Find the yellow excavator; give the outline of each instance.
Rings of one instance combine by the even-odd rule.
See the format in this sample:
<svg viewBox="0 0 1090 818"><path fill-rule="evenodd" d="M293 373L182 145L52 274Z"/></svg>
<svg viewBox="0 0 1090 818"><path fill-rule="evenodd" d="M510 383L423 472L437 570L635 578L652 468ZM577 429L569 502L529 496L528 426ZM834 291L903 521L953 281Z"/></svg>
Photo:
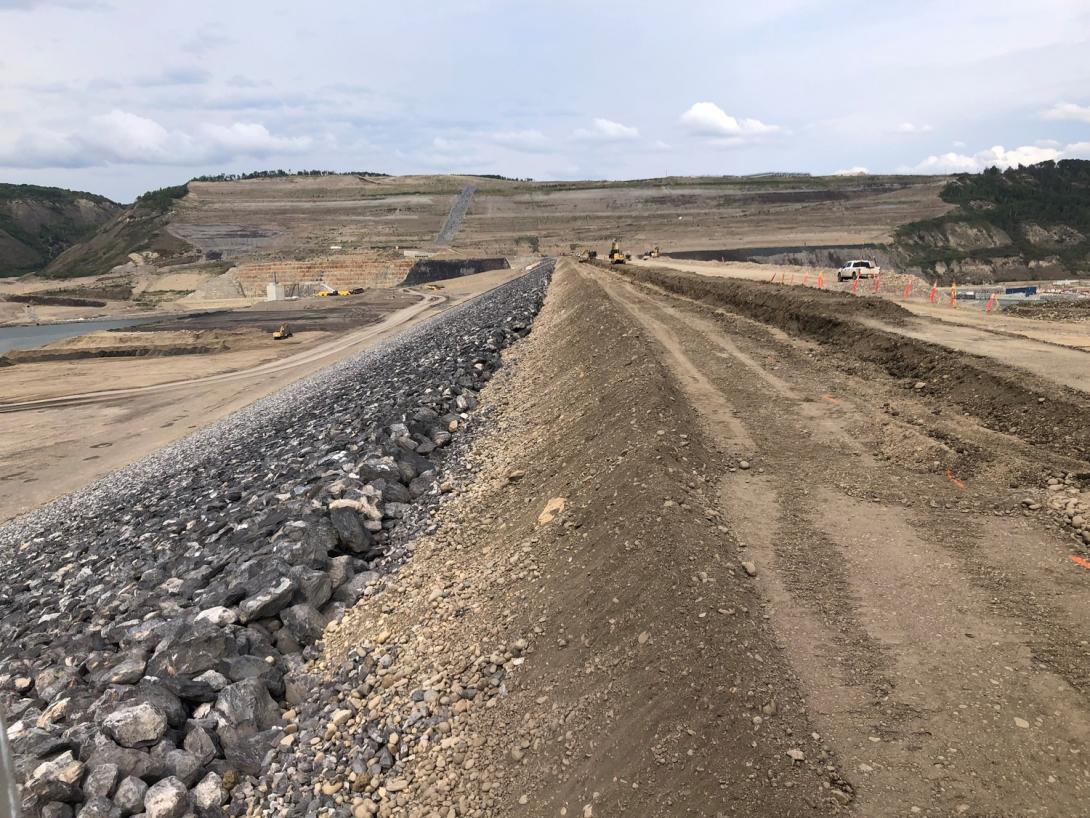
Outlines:
<svg viewBox="0 0 1090 818"><path fill-rule="evenodd" d="M608 256L610 264L624 264L629 257L628 255L621 250L618 240L613 240Z"/></svg>
<svg viewBox="0 0 1090 818"><path fill-rule="evenodd" d="M274 340L283 340L292 337L293 334L287 324L283 324L271 334Z"/></svg>

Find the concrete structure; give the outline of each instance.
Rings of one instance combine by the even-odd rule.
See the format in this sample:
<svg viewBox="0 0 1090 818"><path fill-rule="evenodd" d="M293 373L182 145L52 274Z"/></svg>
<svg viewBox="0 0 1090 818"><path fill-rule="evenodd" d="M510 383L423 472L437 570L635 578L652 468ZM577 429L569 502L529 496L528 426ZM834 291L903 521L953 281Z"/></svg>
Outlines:
<svg viewBox="0 0 1090 818"><path fill-rule="evenodd" d="M333 289L350 289L358 287L379 288L395 287L403 281L414 261L394 252L384 251L341 253L334 256L316 257L300 261L253 262L240 264L229 272L245 296L256 297L266 295L268 282L273 281L282 286L286 296L299 295L296 291L301 284L312 282L326 285Z"/></svg>
<svg viewBox="0 0 1090 818"><path fill-rule="evenodd" d="M266 287L266 301L273 301L284 300L285 296L285 292L284 285L279 283L269 282Z"/></svg>

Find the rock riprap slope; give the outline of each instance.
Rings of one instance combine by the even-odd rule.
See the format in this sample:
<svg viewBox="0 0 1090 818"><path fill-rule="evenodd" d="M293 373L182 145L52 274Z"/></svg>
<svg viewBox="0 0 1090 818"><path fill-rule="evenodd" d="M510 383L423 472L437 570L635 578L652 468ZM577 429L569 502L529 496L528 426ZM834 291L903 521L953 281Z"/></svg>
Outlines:
<svg viewBox="0 0 1090 818"><path fill-rule="evenodd" d="M6 714L27 816L119 816L143 813L152 818L241 813L265 784L257 780L272 749L297 730L288 711L321 694L302 672L326 626L367 593L375 578L404 559L427 522L429 506L446 487L444 472L456 460L460 433L473 425L478 393L499 366L501 350L527 333L544 295L552 265L545 262L524 276L371 350L284 390L179 443L0 529L0 706ZM363 764L373 776L395 775L397 751L376 737Z"/></svg>

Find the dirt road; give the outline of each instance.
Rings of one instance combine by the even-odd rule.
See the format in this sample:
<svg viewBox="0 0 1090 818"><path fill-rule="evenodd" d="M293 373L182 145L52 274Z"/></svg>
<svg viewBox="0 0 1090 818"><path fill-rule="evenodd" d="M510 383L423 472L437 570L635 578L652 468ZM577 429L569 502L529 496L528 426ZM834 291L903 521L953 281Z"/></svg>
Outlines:
<svg viewBox="0 0 1090 818"><path fill-rule="evenodd" d="M743 547L741 556L755 561L768 613L800 678L815 725L831 744L857 787L859 815L932 814L1079 814L1090 786L1083 753L1090 734L1087 636L1090 631L1090 584L1086 570L1070 562L1071 544L1020 511L1021 494L1008 478L1031 467L1030 455L961 419L954 426L930 420L928 408L891 391L887 384L849 376L821 362L822 354L742 318L728 317L635 286L612 275L595 277L638 326L658 340L664 360L728 456L748 460L751 468L728 473L722 484L721 509ZM966 446L987 452L988 472L946 479L941 463Z"/></svg>
<svg viewBox="0 0 1090 818"><path fill-rule="evenodd" d="M894 329L915 338L973 354L990 356L1007 365L1016 365L1040 376L1090 393L1090 329L1086 323L1065 323L1005 314L1001 311L989 314L970 306L955 310L943 304L931 304L917 285L916 297L908 300L896 296L889 299L920 318L896 328L883 324L884 329ZM664 268L694 273L715 278L732 278L755 281L768 281L773 273L794 282L794 287L801 288L805 279L813 287L818 272L811 268L741 262L695 262L660 258L650 261L633 260L632 266L643 268ZM835 271L824 270L826 287L831 290L846 291L851 285L835 283ZM887 281L886 293L900 293L902 288Z"/></svg>
<svg viewBox="0 0 1090 818"><path fill-rule="evenodd" d="M405 762L401 814L588 816L1060 816L1084 814L1090 781L1085 755L1090 728L1090 571L1072 559L1086 554L1049 509L1049 500L1090 500L1078 478L1046 489L1050 475L1090 472L1087 464L1002 432L869 364L847 361L819 344L594 267L562 262L531 338L486 392L496 421L470 463L474 481L435 515L436 534L418 541L414 558L382 593L361 604L325 641L331 668L355 645L381 640L398 651L408 713L412 688L503 670L501 694L468 705L443 726L443 741Z"/></svg>
<svg viewBox="0 0 1090 818"><path fill-rule="evenodd" d="M448 301L444 297L425 293L416 303L392 313L375 324L313 346L288 356L241 369L205 376L125 388L96 390L28 401L0 403L0 413L18 412L36 409L55 408L116 400L121 398L184 390L237 381L250 381L288 372L307 369L316 364L328 363L347 351L356 349L378 337L387 335L393 328L402 328L424 313L434 314L436 308Z"/></svg>

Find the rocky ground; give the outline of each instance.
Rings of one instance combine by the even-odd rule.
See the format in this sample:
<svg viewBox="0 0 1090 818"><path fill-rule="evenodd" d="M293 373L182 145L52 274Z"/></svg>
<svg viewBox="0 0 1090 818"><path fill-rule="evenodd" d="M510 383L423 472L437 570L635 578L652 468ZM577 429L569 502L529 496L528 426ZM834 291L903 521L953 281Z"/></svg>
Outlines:
<svg viewBox="0 0 1090 818"><path fill-rule="evenodd" d="M924 345L893 344L867 323L872 306L844 306L835 293L800 294L762 283L720 286L561 262L526 339L545 286L542 269L367 357L345 364L85 493L8 528L0 684L31 815L253 815L398 818L670 816L1055 816L1081 814L1090 778L1083 756L1089 735L1090 479L1084 427L1087 396ZM844 341L870 341L866 354L843 355Z"/></svg>
<svg viewBox="0 0 1090 818"><path fill-rule="evenodd" d="M257 803L287 814L431 816L932 815L1072 815L1085 795L1080 746L1087 736L1084 562L1088 495L1079 462L1018 439L1016 426L1001 436L985 427L994 417L940 411L949 391L931 392L915 378L894 380L869 363L824 356L819 345L681 297L626 284L615 274L564 263L557 274L532 337L509 352L510 361L484 395L492 421L432 516L435 531L415 542L413 558L329 629L308 671L324 694L296 713L300 730L270 765L278 791ZM369 775L365 757L384 746L397 761L395 779Z"/></svg>
<svg viewBox="0 0 1090 818"><path fill-rule="evenodd" d="M552 267L544 263L525 276L370 351L324 371L75 494L0 528L0 559L7 583L0 595L0 690L27 816L146 814L150 818L241 812L269 785L258 779L271 749L295 734L291 710L312 700L304 666L325 626L366 594L377 578L405 559L410 539L446 486L441 475L458 457L454 444L473 423L478 393L500 365L500 350L527 333ZM386 751L369 756L367 770L380 778L392 773L396 758Z"/></svg>
<svg viewBox="0 0 1090 818"><path fill-rule="evenodd" d="M355 816L634 815L793 815L830 813L853 797L830 752L809 724L790 671L778 658L753 582L715 508L717 474L728 466L707 447L648 339L634 335L602 291L583 286L569 274L551 287L547 310L485 395L492 418L488 433L477 439L465 472L434 512L435 532L415 542L414 558L326 632L324 654L310 668L328 692L300 711L300 735L271 767L291 784L272 804L288 813L349 807ZM399 760L395 780L371 776L365 758L384 743Z"/></svg>
<svg viewBox="0 0 1090 818"><path fill-rule="evenodd" d="M1050 321L1065 322L1090 322L1090 298L1084 298L1077 301L1043 301L1006 305L1003 312L1013 315Z"/></svg>

